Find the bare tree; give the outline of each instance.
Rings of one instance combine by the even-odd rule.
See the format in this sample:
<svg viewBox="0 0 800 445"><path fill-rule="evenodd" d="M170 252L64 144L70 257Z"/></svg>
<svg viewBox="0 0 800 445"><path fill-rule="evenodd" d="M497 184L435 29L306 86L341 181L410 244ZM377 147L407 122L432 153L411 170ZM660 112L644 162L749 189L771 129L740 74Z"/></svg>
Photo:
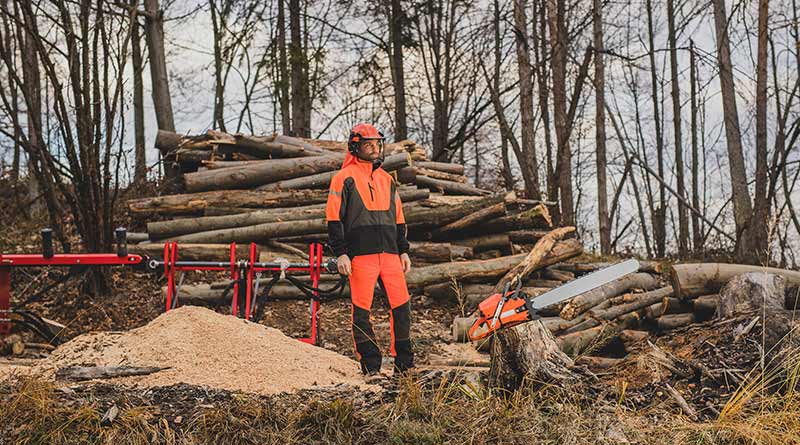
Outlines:
<svg viewBox="0 0 800 445"><path fill-rule="evenodd" d="M144 92L142 75L144 67L143 55L141 45L141 41L140 28L137 15L138 0L132 0L131 3L133 7L131 17L131 45L133 77L133 103L134 125L134 159L135 163L134 172L134 181L139 182L145 180L147 175L147 166L145 140L144 105Z"/></svg>
<svg viewBox="0 0 800 445"><path fill-rule="evenodd" d="M676 40L674 0L667 0L668 32L668 37L670 58L671 90L673 110L673 120L675 155L675 169L677 181L677 191L681 196L686 197L682 142L680 91L678 77L678 69ZM679 222L678 247L679 254L683 256L689 252L689 227L687 210L680 199L678 205Z"/></svg>
<svg viewBox="0 0 800 445"><path fill-rule="evenodd" d="M158 0L144 0L145 14L145 31L148 49L152 89L152 95L158 129L175 132L175 124L172 103L169 86L169 82L164 43L163 18L163 10L160 9ZM174 160L174 154L169 153L162 150L161 154L163 162L165 178L169 180L174 180L178 173Z"/></svg>
<svg viewBox="0 0 800 445"><path fill-rule="evenodd" d="M391 48L390 61L390 71L391 71L394 95L394 118L395 122L394 135L396 141L402 140L408 137L404 60L403 49L405 43L404 30L408 21L400 0L391 0L391 5L389 17L390 41Z"/></svg>
<svg viewBox="0 0 800 445"><path fill-rule="evenodd" d="M698 93L697 88L698 83L697 74L697 66L694 42L690 40L690 85L691 107L691 151L692 155L691 164L692 186L692 204L695 208L700 209L699 167L700 161L699 157L698 136L698 114L697 97ZM701 225L700 219L697 215L692 214L693 251L697 254L702 252L704 243L703 236L703 228Z"/></svg>
<svg viewBox="0 0 800 445"><path fill-rule="evenodd" d="M598 205L599 235L602 255L607 255L611 253L610 225L607 200L607 184L606 171L607 167L606 154L605 111L605 79L603 53L604 50L602 0L594 0L593 7L594 60L595 104L595 131Z"/></svg>
<svg viewBox="0 0 800 445"><path fill-rule="evenodd" d="M292 134L302 137L310 137L310 129L306 125L311 110L306 108L310 100L308 66L308 62L305 50L303 26L301 20L303 13L300 0L289 0L290 34L291 40L289 54L289 58L291 70L291 81Z"/></svg>
<svg viewBox="0 0 800 445"><path fill-rule="evenodd" d="M522 170L526 196L533 199L540 199L541 195L539 186L538 167L538 161L535 149L535 128L533 100L533 82L529 48L530 44L527 30L528 23L525 4L525 0L514 0L514 9L515 37L520 94L519 102L521 119L521 137L520 152L516 155Z"/></svg>

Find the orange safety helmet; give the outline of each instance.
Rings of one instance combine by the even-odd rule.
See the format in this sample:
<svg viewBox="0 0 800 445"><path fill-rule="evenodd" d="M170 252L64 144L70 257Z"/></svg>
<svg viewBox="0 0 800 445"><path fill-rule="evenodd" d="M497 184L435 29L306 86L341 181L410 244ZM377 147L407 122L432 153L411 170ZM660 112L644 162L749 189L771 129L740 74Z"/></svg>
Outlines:
<svg viewBox="0 0 800 445"><path fill-rule="evenodd" d="M382 154L383 152L384 138L383 134L372 125L368 123L359 123L352 128L348 141L348 149L353 155L357 155L361 142L368 140L377 140Z"/></svg>

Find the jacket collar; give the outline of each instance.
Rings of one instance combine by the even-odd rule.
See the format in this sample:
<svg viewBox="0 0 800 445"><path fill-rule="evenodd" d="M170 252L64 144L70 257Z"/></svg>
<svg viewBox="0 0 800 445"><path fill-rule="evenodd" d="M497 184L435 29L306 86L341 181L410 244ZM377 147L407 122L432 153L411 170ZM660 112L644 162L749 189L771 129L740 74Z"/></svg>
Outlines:
<svg viewBox="0 0 800 445"><path fill-rule="evenodd" d="M359 158L348 151L345 156L345 158L341 168L343 169L351 165L356 165L359 169L359 170L368 175L371 175L376 169L380 167L382 163L382 159L380 158L377 160L372 162L368 161L364 161Z"/></svg>

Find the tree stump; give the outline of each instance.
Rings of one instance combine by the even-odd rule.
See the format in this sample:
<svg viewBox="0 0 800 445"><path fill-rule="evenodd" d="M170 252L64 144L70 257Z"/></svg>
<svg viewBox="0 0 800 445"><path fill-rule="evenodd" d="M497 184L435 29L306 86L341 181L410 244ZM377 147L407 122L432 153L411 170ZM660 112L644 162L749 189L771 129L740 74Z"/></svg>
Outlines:
<svg viewBox="0 0 800 445"><path fill-rule="evenodd" d="M526 384L557 383L564 383L575 381L577 377L570 369L573 365L573 361L560 350L553 336L540 320L519 325L499 332L494 337L491 349L491 364L489 376L489 386L496 388L501 388L511 391L518 389Z"/></svg>
<svg viewBox="0 0 800 445"><path fill-rule="evenodd" d="M762 309L772 309L779 310L784 309L785 297L785 279L777 275L759 272L743 273L734 277L721 289L719 296L719 301L716 314L717 318L729 318L739 314Z"/></svg>

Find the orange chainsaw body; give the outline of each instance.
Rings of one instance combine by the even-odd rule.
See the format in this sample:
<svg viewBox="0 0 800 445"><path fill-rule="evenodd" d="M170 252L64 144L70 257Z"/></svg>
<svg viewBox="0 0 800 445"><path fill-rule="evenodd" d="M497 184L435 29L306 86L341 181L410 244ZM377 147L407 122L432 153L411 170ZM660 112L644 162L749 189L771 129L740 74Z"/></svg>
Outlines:
<svg viewBox="0 0 800 445"><path fill-rule="evenodd" d="M501 293L494 294L482 301L479 305L476 311L478 318L468 331L468 335L471 341L475 341L488 337L498 330L526 322L532 319L530 314L526 307L525 307L529 297L524 293L520 292L508 291L505 300ZM504 303L496 322L492 325L497 308L504 301Z"/></svg>

